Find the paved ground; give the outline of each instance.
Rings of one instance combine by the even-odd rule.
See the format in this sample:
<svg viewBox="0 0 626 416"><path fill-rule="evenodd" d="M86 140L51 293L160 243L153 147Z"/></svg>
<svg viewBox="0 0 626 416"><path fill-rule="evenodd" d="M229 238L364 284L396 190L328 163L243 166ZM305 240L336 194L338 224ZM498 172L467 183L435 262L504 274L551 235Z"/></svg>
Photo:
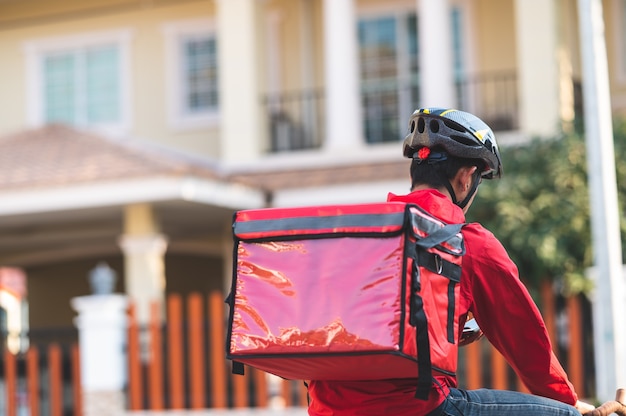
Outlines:
<svg viewBox="0 0 626 416"><path fill-rule="evenodd" d="M239 409L217 410L193 410L171 411L155 412L151 411L127 412L124 416L306 416L307 412L305 408L288 408L284 409Z"/></svg>

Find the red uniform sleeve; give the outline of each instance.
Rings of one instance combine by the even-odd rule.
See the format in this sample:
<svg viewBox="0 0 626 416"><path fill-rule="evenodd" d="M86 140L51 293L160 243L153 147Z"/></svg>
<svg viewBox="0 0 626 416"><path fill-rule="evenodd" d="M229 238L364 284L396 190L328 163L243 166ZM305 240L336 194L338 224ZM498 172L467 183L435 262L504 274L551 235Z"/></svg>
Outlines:
<svg viewBox="0 0 626 416"><path fill-rule="evenodd" d="M513 368L529 390L534 394L558 400L573 405L577 402L577 396L564 370L553 353L549 337L544 322L536 305L519 277L517 268L509 257L501 243L489 232L479 225L471 224L464 229L467 250L463 260L463 279L468 279L462 285L462 289L470 293L465 294L473 299L470 309L487 338Z"/></svg>

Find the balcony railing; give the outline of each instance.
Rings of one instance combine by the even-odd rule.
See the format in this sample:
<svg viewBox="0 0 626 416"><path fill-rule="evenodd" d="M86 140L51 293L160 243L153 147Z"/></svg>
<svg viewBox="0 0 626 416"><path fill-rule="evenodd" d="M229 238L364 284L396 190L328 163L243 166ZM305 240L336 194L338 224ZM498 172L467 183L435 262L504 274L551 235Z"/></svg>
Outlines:
<svg viewBox="0 0 626 416"><path fill-rule="evenodd" d="M268 151L271 153L319 148L323 143L325 120L325 102L323 92L319 89L267 95L263 100L269 131L269 140ZM514 71L503 71L469 76L456 84L458 108L477 115L496 131L519 129L519 112L517 86L517 78ZM393 124L404 128L406 122L399 113L398 119ZM406 101L400 99L402 91L398 91L398 103ZM400 138L404 132L399 131L395 136Z"/></svg>
<svg viewBox="0 0 626 416"><path fill-rule="evenodd" d="M322 143L324 124L324 102L322 90L317 89L299 91L280 94L271 94L266 96L264 100L265 110L268 118L269 136L270 140L269 147L269 152L277 152L310 149L319 148Z"/></svg>
<svg viewBox="0 0 626 416"><path fill-rule="evenodd" d="M458 108L475 114L484 121L495 131L517 130L519 126L518 82L515 71L499 71L468 76L463 81L456 83Z"/></svg>

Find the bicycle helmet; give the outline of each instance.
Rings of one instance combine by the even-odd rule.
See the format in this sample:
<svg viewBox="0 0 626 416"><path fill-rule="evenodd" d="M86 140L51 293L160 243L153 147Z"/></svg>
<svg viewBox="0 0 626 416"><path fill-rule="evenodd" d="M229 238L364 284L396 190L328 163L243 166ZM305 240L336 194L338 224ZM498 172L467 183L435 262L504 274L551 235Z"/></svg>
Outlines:
<svg viewBox="0 0 626 416"><path fill-rule="evenodd" d="M484 160L486 168L480 175L485 179L500 178L502 174L501 158L494 134L490 127L477 117L469 113L460 110L441 108L423 108L415 111L410 118L409 125L409 132L404 139L403 152L405 157L413 158L415 153L422 147L432 148L441 147L449 154L460 158L479 159Z"/></svg>

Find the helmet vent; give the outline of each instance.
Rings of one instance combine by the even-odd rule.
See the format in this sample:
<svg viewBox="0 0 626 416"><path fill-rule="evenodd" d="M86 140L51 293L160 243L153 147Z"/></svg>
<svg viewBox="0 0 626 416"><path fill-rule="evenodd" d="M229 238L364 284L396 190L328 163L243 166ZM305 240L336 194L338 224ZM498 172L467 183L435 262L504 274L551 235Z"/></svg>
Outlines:
<svg viewBox="0 0 626 416"><path fill-rule="evenodd" d="M425 129L425 122L423 118L421 116L418 120L417 127L419 133L423 133Z"/></svg>
<svg viewBox="0 0 626 416"><path fill-rule="evenodd" d="M450 139L451 138L457 142L462 144L468 146L476 147L481 145L467 137L459 135L450 135Z"/></svg>
<svg viewBox="0 0 626 416"><path fill-rule="evenodd" d="M431 120L429 124L429 126L430 130L434 133L438 133L439 129L439 125L438 121L434 120Z"/></svg>
<svg viewBox="0 0 626 416"><path fill-rule="evenodd" d="M448 119L444 119L443 121L444 123L447 127L460 132L466 132L467 130L466 128L459 124L453 121Z"/></svg>
<svg viewBox="0 0 626 416"><path fill-rule="evenodd" d="M413 119L410 124L410 133L413 133L415 130L415 122Z"/></svg>

